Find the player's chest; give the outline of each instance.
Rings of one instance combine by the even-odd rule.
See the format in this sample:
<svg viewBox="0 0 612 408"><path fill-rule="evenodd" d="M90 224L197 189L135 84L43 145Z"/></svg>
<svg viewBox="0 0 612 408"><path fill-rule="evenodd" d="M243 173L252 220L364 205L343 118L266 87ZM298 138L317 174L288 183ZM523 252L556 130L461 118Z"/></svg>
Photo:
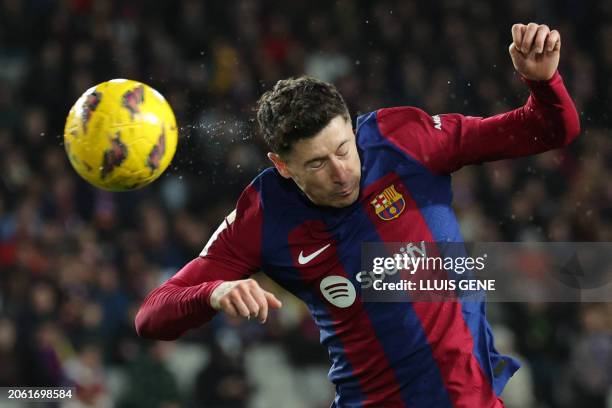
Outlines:
<svg viewBox="0 0 612 408"><path fill-rule="evenodd" d="M419 238L419 212L405 184L397 177L389 177L363 191L359 202L347 216L339 218L302 219L286 231L283 239L276 240L277 246L268 249L268 264L280 273L285 272L293 279L299 279L304 283L312 283L331 275L341 275L353 280L362 269L362 249L370 243L399 242Z"/></svg>

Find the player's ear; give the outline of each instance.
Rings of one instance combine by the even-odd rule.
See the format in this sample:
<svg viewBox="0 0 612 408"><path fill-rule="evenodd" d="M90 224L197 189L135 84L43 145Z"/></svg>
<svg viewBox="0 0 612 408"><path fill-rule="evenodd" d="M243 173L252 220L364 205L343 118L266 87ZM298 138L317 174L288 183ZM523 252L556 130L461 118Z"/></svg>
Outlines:
<svg viewBox="0 0 612 408"><path fill-rule="evenodd" d="M281 175L282 177L287 178L291 178L291 176L288 170L287 165L281 158L278 154L271 152L267 152L267 156L269 159L274 165L277 170Z"/></svg>

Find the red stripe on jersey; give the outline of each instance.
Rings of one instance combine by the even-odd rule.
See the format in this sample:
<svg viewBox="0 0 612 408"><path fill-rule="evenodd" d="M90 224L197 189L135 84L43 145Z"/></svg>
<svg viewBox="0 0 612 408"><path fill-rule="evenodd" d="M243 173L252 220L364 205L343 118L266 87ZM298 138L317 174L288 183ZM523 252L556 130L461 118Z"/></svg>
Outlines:
<svg viewBox="0 0 612 408"><path fill-rule="evenodd" d="M233 220L227 217L225 221L225 228L220 227L213 235L201 255L206 259L217 260L228 264L245 276L258 272L261 267L261 249L263 218L260 195L253 185L249 185L243 192L237 202L235 216Z"/></svg>
<svg viewBox="0 0 612 408"><path fill-rule="evenodd" d="M473 339L470 331L463 318L461 304L455 301L433 302L414 301L410 304L420 321L447 390L454 407L500 407L498 400L473 352ZM364 209L368 214L383 242L434 242L433 237L419 209L403 183L394 174L394 177L386 177L368 187L364 194L375 194L394 184L396 189L404 198L406 207L398 218L386 221L377 215L373 206L367 200L364 204ZM431 256L436 254L426 254Z"/></svg>
<svg viewBox="0 0 612 408"><path fill-rule="evenodd" d="M319 297L322 304L327 307L334 331L342 344L344 352L353 369L353 374L357 379L364 397L363 407L401 407L405 406L400 394L399 384L381 345L376 337L375 330L360 298L359 291L353 305L342 309L327 302L320 289L320 283L325 277L334 275L349 279L338 256L335 243L331 235L327 233L325 224L320 221L309 221L300 225L289 234L289 245L294 266L299 272L304 286ZM305 264L299 261L306 254L312 254L328 244L332 244L315 258Z"/></svg>

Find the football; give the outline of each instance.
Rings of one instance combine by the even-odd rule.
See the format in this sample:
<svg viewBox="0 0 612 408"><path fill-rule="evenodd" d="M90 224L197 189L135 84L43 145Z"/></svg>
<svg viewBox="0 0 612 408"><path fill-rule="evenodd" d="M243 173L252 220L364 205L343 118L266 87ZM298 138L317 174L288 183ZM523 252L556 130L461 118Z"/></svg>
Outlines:
<svg viewBox="0 0 612 408"><path fill-rule="evenodd" d="M159 177L171 162L177 147L178 135L175 117L170 105L162 95L150 86L136 81L123 79L114 79L99 84L89 89L78 99L69 112L64 131L64 146L70 162L77 173L94 186L111 191L123 191L136 189L145 186Z"/></svg>

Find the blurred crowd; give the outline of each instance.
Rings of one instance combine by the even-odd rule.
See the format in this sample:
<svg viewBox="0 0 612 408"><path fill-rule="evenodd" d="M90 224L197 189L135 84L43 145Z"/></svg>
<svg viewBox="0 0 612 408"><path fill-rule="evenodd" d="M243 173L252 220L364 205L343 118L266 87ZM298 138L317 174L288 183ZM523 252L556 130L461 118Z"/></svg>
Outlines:
<svg viewBox="0 0 612 408"><path fill-rule="evenodd" d="M536 21L560 30L562 37L561 72L581 114L582 136L569 148L528 158L463 168L453 176L454 203L466 241L612 241L612 114L612 2L603 0L550 0L334 1L308 0L282 1L0 0L0 386L21 385L74 386L79 397L69 406L174 407L328 407L334 391L324 377L328 363L315 327L301 305L288 295L281 296L286 305L263 326L223 317L173 343L143 341L136 336L132 318L145 295L198 254L223 216L231 210L242 188L265 166L265 149L255 129L253 107L259 95L279 79L306 73L337 84L354 116L385 106L415 105L431 113L457 112L485 117L522 105L529 91L514 73L508 51L512 23ZM543 303L505 303L488 305L501 351L518 356L525 364L504 394L507 407L612 407L612 306L605 304ZM132 193L108 193L90 187L73 172L63 150L63 124L69 108L86 89L110 78L130 78L148 83L168 97L180 126L179 148L172 165L157 183ZM281 292L263 277L258 277L271 291Z"/></svg>

